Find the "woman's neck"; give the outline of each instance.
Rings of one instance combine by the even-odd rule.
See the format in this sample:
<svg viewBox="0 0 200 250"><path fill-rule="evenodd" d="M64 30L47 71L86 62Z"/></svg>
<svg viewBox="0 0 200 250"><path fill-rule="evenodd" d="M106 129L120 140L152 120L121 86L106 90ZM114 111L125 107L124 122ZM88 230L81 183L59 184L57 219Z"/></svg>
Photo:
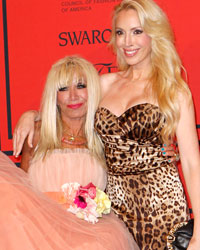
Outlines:
<svg viewBox="0 0 200 250"><path fill-rule="evenodd" d="M85 135L84 129L84 125L85 121L76 119L72 119L69 122L69 119L67 124L66 120L64 121L63 122L63 130L62 137L61 142L62 140L62 146L66 148L85 148L87 145L87 141Z"/></svg>
<svg viewBox="0 0 200 250"><path fill-rule="evenodd" d="M124 77L126 77L130 80L134 82L135 81L140 81L149 80L152 70L152 69L151 65L147 65L146 67L142 67L130 66L127 71L124 71Z"/></svg>
<svg viewBox="0 0 200 250"><path fill-rule="evenodd" d="M65 131L69 131L67 132L70 133L76 136L80 134L83 135L84 133L84 127L85 119L79 118L81 119L64 119L62 120L63 132Z"/></svg>

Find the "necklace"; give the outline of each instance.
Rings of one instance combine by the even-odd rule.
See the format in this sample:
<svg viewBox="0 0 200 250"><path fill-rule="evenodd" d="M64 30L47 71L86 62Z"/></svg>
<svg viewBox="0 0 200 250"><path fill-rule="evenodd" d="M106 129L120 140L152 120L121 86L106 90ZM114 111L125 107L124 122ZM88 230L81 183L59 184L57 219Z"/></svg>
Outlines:
<svg viewBox="0 0 200 250"><path fill-rule="evenodd" d="M76 140L74 139L80 137L78 135L76 136L72 134L67 133L65 132L69 137L69 141L73 142L74 141Z"/></svg>
<svg viewBox="0 0 200 250"><path fill-rule="evenodd" d="M71 145L82 145L86 144L86 138L80 137L82 139L77 140L79 139L76 140L74 137L74 140L71 140L71 138L63 137L62 137L61 141L64 143Z"/></svg>
<svg viewBox="0 0 200 250"><path fill-rule="evenodd" d="M68 132L70 129L70 127L66 124L65 124L67 128L67 132L66 129L63 131L64 135L61 140L64 143L72 145L81 145L86 144L86 138L82 136L79 136L79 134L82 128L82 126L80 126L79 131L78 129L77 135L72 134Z"/></svg>

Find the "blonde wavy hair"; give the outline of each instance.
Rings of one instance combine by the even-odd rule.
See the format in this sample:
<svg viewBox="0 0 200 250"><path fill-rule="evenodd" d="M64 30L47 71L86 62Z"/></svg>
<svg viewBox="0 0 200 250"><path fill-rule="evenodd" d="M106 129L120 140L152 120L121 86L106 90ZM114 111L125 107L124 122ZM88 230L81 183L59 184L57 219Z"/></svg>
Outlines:
<svg viewBox="0 0 200 250"><path fill-rule="evenodd" d="M142 27L145 33L151 37L152 41L152 50L151 54L152 70L151 75L149 76L153 94L157 101L160 109L163 114L163 118L160 123L161 125L165 120L162 132L162 137L164 142L169 142L174 137L177 125L180 117L178 95L179 92L186 94L191 100L191 94L187 84L182 77L183 70L185 72L178 54L177 53L174 43L174 37L172 29L165 14L157 4L152 0L123 0L120 4L116 6L113 14L112 25L112 30L110 44L117 55L117 59L119 70L126 71L130 67L119 54L116 45L116 20L120 12L124 10L134 9L137 13Z"/></svg>
<svg viewBox="0 0 200 250"><path fill-rule="evenodd" d="M94 129L94 116L100 100L100 86L98 73L92 64L86 60L80 57L76 56L68 56L61 59L54 64L50 70L48 74L45 86L41 103L41 119L40 138L34 154L34 159L41 157L45 157L46 153L51 151L57 148L61 148L61 141L63 129L60 111L57 105L57 93L59 89L70 85L76 76L77 81L81 79L85 80L87 84L88 97L87 106L87 111L84 128L87 141L87 146L91 153L101 161L104 162L104 156L101 142L99 138Z"/></svg>

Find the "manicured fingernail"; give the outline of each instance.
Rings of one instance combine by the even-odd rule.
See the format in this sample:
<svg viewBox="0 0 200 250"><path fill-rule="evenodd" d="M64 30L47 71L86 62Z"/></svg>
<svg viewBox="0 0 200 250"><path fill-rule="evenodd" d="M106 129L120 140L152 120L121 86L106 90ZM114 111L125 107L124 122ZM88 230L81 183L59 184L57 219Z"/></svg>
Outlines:
<svg viewBox="0 0 200 250"><path fill-rule="evenodd" d="M168 162L171 163L171 160L169 158Z"/></svg>
<svg viewBox="0 0 200 250"><path fill-rule="evenodd" d="M161 151L165 151L165 148L161 148Z"/></svg>
<svg viewBox="0 0 200 250"><path fill-rule="evenodd" d="M161 153L164 155L166 155L166 152Z"/></svg>
<svg viewBox="0 0 200 250"><path fill-rule="evenodd" d="M168 146L166 145L168 144L164 144L164 147Z"/></svg>

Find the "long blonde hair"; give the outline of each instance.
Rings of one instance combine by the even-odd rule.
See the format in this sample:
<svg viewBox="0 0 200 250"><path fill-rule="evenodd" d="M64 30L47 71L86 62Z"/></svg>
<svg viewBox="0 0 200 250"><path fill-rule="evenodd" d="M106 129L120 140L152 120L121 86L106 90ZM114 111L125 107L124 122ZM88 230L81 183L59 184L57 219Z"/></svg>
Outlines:
<svg viewBox="0 0 200 250"><path fill-rule="evenodd" d="M163 141L168 142L175 134L176 129L180 116L180 110L178 98L178 93L185 93L191 100L191 94L187 84L182 77L183 67L181 61L174 45L174 35L168 20L165 14L157 4L152 0L123 0L120 4L115 7L112 23L112 30L110 44L113 48L117 56L119 70L125 71L130 67L121 56L120 56L116 47L116 20L120 11L132 9L137 11L139 19L144 30L144 32L150 36L152 40L152 50L151 54L152 70L150 78L153 94L157 101L161 111L163 114L163 118L161 122L165 121L162 131L162 135Z"/></svg>
<svg viewBox="0 0 200 250"><path fill-rule="evenodd" d="M48 74L43 94L41 105L41 118L40 139L35 151L34 159L45 156L47 152L51 152L52 150L57 148L61 148L61 141L63 129L60 111L57 105L57 91L61 88L68 86L72 83L75 75L78 80L84 78L87 83L88 98L87 105L87 111L85 125L85 133L87 141L87 146L91 153L104 163L104 156L101 142L94 129L94 116L100 100L100 86L98 73L92 64L86 60L80 57L76 56L68 56L61 59L54 64Z"/></svg>

